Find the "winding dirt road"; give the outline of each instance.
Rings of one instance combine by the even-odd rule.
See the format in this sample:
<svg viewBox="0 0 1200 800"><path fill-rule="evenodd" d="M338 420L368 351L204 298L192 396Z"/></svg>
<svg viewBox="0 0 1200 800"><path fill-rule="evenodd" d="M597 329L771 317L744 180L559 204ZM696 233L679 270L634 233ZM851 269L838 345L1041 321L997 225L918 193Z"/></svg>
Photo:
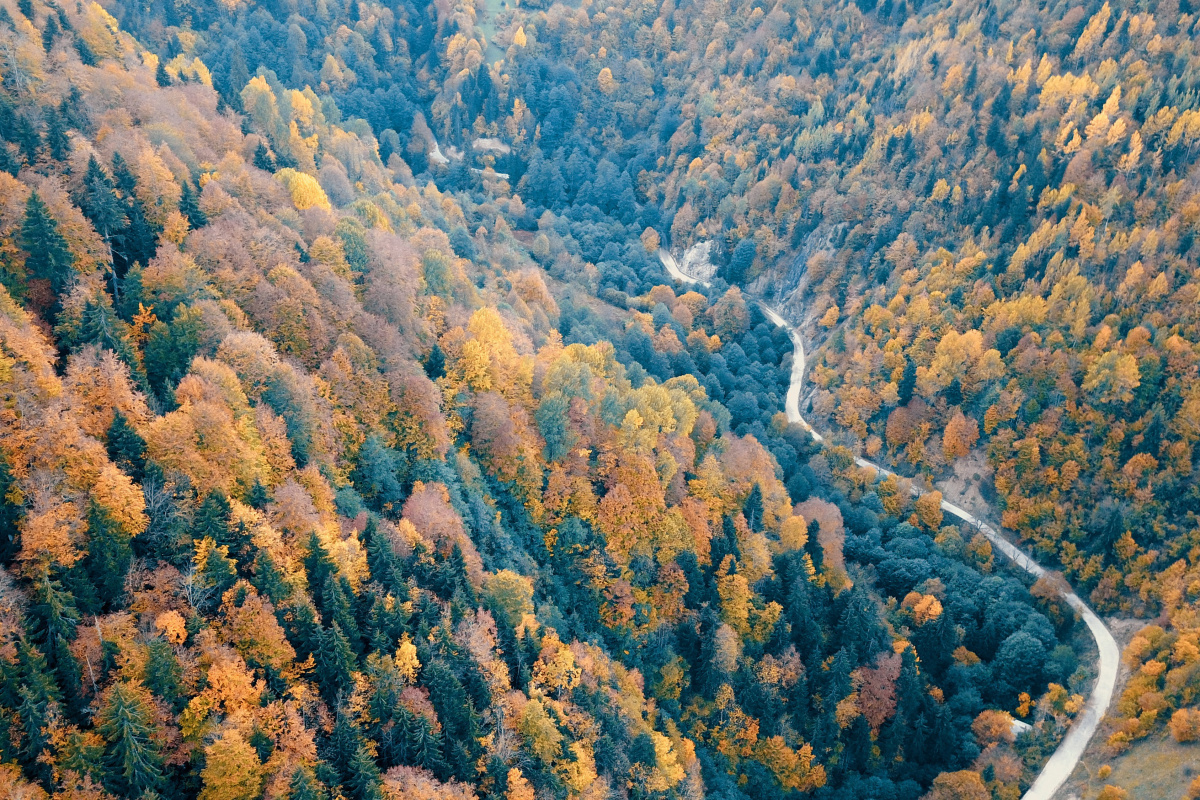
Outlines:
<svg viewBox="0 0 1200 800"><path fill-rule="evenodd" d="M1111 702L1117 678L1120 651L1115 639L1103 622L1078 595L1064 585L1059 594L1083 619L1096 643L1099 655L1099 676L1085 706L1022 800L1051 800L1071 775L1096 731ZM825 440L801 415L799 405L805 367L805 353L799 332L772 308L760 302L765 315L775 324L787 330L794 343L793 369L785 403L787 420L801 425L818 443ZM993 545L1021 569L1039 578L1048 571L991 526L959 507L943 500L942 509L983 533ZM684 273L673 256L663 248L658 253L660 260L673 278L683 283L709 285ZM863 458L855 458L856 465L889 476L892 472ZM923 493L914 485L911 489L916 496Z"/></svg>

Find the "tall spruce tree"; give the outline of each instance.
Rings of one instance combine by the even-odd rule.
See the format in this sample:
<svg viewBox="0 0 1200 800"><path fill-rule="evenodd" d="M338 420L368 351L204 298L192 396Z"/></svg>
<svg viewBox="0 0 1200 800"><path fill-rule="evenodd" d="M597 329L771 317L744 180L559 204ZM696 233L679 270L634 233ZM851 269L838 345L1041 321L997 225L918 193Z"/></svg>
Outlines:
<svg viewBox="0 0 1200 800"><path fill-rule="evenodd" d="M120 796L137 797L146 792L156 792L163 784L163 762L158 743L158 733L153 721L154 716L145 690L140 684L121 680L113 684L107 692L97 719L97 729L108 743L109 780L105 786Z"/></svg>
<svg viewBox="0 0 1200 800"><path fill-rule="evenodd" d="M35 189L28 198L20 235L21 245L28 255L26 267L32 277L48 281L52 292L56 295L61 294L74 272L74 259L64 238L59 231L58 224Z"/></svg>
<svg viewBox="0 0 1200 800"><path fill-rule="evenodd" d="M85 560L88 575L101 602L111 604L123 595L125 579L133 555L130 536L108 511L92 500L88 505L87 518L89 537L88 554Z"/></svg>

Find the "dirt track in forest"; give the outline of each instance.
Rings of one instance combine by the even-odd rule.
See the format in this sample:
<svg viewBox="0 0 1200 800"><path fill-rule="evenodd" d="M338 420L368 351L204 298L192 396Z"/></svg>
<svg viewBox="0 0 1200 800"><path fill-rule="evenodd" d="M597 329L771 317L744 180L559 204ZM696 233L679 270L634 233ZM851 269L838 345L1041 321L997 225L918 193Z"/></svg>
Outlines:
<svg viewBox="0 0 1200 800"><path fill-rule="evenodd" d="M1094 735L1111 702L1117 679L1120 650L1109 629L1081 598L1065 585L1059 594L1083 619L1096 643L1099 655L1099 675L1083 711L1077 716L1067 734L1024 796L1022 800L1050 800L1067 781ZM772 308L760 302L760 307L773 323L787 330L794 343L793 367L785 404L786 419L806 429L815 441L823 442L824 438L802 417L799 406L805 368L805 353L799 332ZM1048 571L993 527L960 507L943 500L942 509L980 532L1011 561L1030 574L1040 579ZM665 249L659 249L659 259L672 277L683 283L709 285L684 273L675 258ZM885 475L894 474L883 467L861 458L855 458L856 464ZM920 489L913 485L913 494L923 494Z"/></svg>

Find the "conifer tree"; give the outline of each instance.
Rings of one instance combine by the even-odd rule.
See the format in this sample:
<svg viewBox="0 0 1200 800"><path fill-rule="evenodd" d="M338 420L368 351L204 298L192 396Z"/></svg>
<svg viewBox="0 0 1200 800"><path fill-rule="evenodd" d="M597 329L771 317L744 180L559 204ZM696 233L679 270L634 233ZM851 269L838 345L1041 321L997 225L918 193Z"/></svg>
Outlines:
<svg viewBox="0 0 1200 800"><path fill-rule="evenodd" d="M253 508L260 510L266 507L271 500L270 492L257 476L246 497L246 503Z"/></svg>
<svg viewBox="0 0 1200 800"><path fill-rule="evenodd" d="M314 654L317 667L319 681L327 702L335 702L340 692L350 687L355 663L354 652L347 638L335 621L330 628L321 634L319 650Z"/></svg>
<svg viewBox="0 0 1200 800"><path fill-rule="evenodd" d="M210 538L217 544L229 544L230 536L230 526L229 522L232 509L226 496L220 488L211 491L206 495L196 511L192 527L193 538L197 539Z"/></svg>
<svg viewBox="0 0 1200 800"><path fill-rule="evenodd" d="M110 460L135 481L141 483L144 474L146 445L145 441L121 411L117 409L107 433L107 450Z"/></svg>
<svg viewBox="0 0 1200 800"><path fill-rule="evenodd" d="M253 162L254 166L268 172L274 172L276 168L276 164L264 142L260 139L256 147L253 157Z"/></svg>
<svg viewBox="0 0 1200 800"><path fill-rule="evenodd" d="M181 198L179 202L179 210L188 220L194 230L207 224L207 217L199 206L197 195L190 181L186 179L181 182Z"/></svg>
<svg viewBox="0 0 1200 800"><path fill-rule="evenodd" d="M62 292L73 273L74 259L63 236L59 233L58 224L35 189L29 196L21 230L21 245L28 255L26 265L32 277L49 281L51 290L56 296Z"/></svg>
<svg viewBox="0 0 1200 800"><path fill-rule="evenodd" d="M753 530L759 530L762 520L764 510L762 492L760 485L756 482L752 488L747 498L743 507L743 512L749 527Z"/></svg>
<svg viewBox="0 0 1200 800"><path fill-rule="evenodd" d="M307 552L304 558L304 564L308 579L309 585L315 591L318 587L323 588L330 575L336 570L335 565L321 544L320 540L315 531L310 534L307 544Z"/></svg>
<svg viewBox="0 0 1200 800"><path fill-rule="evenodd" d="M157 791L163 782L162 761L150 702L142 685L129 681L117 681L107 691L97 719L97 729L108 741L109 789L121 796L136 797L147 791Z"/></svg>
<svg viewBox="0 0 1200 800"><path fill-rule="evenodd" d="M383 797L381 776L379 769L365 743L360 742L356 749L349 765L349 772L347 784L355 800L379 800Z"/></svg>
<svg viewBox="0 0 1200 800"><path fill-rule="evenodd" d="M291 592L284 581L284 575L275 564L269 552L265 549L260 549L256 555L253 578L251 582L263 597L267 598L274 606L278 607L286 600Z"/></svg>
<svg viewBox="0 0 1200 800"><path fill-rule="evenodd" d="M99 600L106 604L115 602L123 593L125 578L133 555L130 536L108 511L94 501L90 501L87 514L89 540L86 564L89 577L96 590Z"/></svg>
<svg viewBox="0 0 1200 800"><path fill-rule="evenodd" d="M345 635L351 647L357 654L361 654L361 637L351 604L351 591L348 581L343 577L331 575L327 578L322 594L322 604L327 622L338 626Z"/></svg>
<svg viewBox="0 0 1200 800"><path fill-rule="evenodd" d="M45 52L49 53L53 47L54 39L59 35L59 27L56 18L52 15L48 15L42 33L42 42Z"/></svg>
<svg viewBox="0 0 1200 800"><path fill-rule="evenodd" d="M291 779L289 800L326 800L327 794L309 769L302 766L297 768Z"/></svg>
<svg viewBox="0 0 1200 800"><path fill-rule="evenodd" d="M59 162L65 161L70 154L71 146L66 131L66 122L58 111L52 107L45 110L44 115L47 127L46 142L52 159Z"/></svg>
<svg viewBox="0 0 1200 800"><path fill-rule="evenodd" d="M42 138L40 133L26 116L19 116L17 120L14 141L18 144L27 165L31 166L37 163L39 151L42 145Z"/></svg>
<svg viewBox="0 0 1200 800"><path fill-rule="evenodd" d="M183 676L181 667L172 647L168 642L158 639L149 644L147 650L147 660L144 669L144 684L152 694L174 709L178 709L180 702L181 681Z"/></svg>

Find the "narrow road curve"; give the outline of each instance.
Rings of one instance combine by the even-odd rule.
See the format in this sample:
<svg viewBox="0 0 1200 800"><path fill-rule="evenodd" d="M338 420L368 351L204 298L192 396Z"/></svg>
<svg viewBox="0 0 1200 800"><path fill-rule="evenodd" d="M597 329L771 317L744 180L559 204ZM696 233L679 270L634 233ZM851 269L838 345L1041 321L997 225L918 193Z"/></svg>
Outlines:
<svg viewBox="0 0 1200 800"><path fill-rule="evenodd" d="M1118 672L1119 648L1110 631L1084 601L1064 584L1059 595L1082 617L1097 645L1099 656L1099 676L1085 707L1077 717L1061 743L1024 796L1022 800L1050 800L1071 775L1096 731L1111 702ZM825 440L800 414L799 403L805 368L805 353L799 332L772 308L760 302L760 307L772 322L788 331L794 345L792 373L785 403L787 421L799 424L819 443ZM1020 568L1039 579L1048 571L994 528L958 506L942 500L942 509L983 533L991 543ZM709 285L684 273L673 256L663 248L658 253L660 260L674 279L686 284ZM855 457L857 466L885 475L895 474L871 461ZM923 493L914 485L911 489L916 496Z"/></svg>

